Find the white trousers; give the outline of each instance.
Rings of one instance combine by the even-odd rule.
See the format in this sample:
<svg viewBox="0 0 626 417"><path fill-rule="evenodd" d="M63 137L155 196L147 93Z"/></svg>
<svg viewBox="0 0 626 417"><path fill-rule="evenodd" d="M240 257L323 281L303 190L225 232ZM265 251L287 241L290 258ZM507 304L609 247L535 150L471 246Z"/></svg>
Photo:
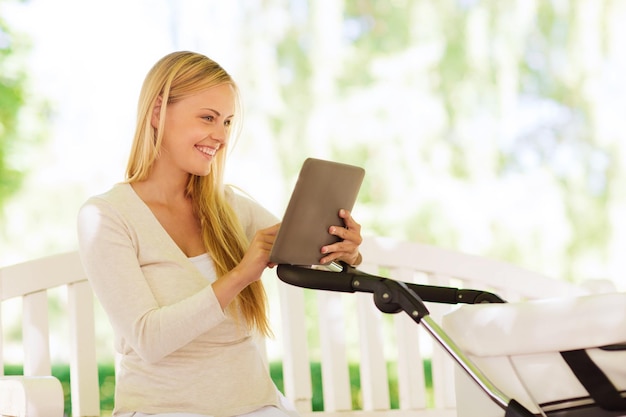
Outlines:
<svg viewBox="0 0 626 417"><path fill-rule="evenodd" d="M237 416L235 417L299 417L299 415L292 403L280 393L280 398L281 404L284 410L273 406L266 406L252 412ZM211 416L188 413L172 413L148 414L136 412L137 413L127 413L116 416L119 417L213 417Z"/></svg>

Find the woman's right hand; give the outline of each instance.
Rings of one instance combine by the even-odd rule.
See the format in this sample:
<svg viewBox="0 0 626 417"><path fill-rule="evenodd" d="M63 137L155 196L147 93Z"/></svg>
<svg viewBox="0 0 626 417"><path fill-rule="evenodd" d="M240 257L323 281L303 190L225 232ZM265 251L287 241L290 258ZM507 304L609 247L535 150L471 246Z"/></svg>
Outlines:
<svg viewBox="0 0 626 417"><path fill-rule="evenodd" d="M245 287L253 282L259 280L265 268L276 266L269 261L270 254L280 225L279 223L264 229L261 229L257 231L241 261L237 266L213 283L213 288L223 310Z"/></svg>
<svg viewBox="0 0 626 417"><path fill-rule="evenodd" d="M240 268L247 274L250 274L252 278L249 283L259 279L264 269L268 267L273 267L276 265L270 262L270 254L280 226L280 222L267 228L258 230L255 235L241 262L235 269Z"/></svg>

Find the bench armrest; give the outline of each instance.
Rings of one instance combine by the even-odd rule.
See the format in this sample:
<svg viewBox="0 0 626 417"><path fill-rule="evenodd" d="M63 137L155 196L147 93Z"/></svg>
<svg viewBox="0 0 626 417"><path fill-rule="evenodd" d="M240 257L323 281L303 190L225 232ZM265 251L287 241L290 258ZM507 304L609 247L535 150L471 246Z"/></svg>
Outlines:
<svg viewBox="0 0 626 417"><path fill-rule="evenodd" d="M63 417L64 413L64 396L62 387L60 381L54 377L50 376L0 376L0 415L23 417L58 417Z"/></svg>

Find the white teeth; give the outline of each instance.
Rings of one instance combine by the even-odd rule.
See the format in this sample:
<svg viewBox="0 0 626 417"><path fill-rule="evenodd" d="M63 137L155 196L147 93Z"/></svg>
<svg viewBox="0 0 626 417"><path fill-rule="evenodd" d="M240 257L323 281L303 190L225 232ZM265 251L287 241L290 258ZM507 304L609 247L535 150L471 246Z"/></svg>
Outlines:
<svg viewBox="0 0 626 417"><path fill-rule="evenodd" d="M208 147L196 146L197 149L204 153L208 155L213 156L216 154L216 149Z"/></svg>

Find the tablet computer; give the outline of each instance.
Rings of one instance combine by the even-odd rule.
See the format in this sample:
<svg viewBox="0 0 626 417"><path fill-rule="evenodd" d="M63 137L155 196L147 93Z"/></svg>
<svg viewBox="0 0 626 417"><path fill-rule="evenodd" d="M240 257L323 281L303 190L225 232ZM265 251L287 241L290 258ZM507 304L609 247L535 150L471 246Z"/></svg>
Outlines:
<svg viewBox="0 0 626 417"><path fill-rule="evenodd" d="M341 240L327 231L331 225L343 226L343 219L337 214L341 208L352 211L365 174L364 168L347 164L312 158L307 158L302 165L299 175L286 209L270 255L270 261L277 264L304 265L320 265L321 247Z"/></svg>

